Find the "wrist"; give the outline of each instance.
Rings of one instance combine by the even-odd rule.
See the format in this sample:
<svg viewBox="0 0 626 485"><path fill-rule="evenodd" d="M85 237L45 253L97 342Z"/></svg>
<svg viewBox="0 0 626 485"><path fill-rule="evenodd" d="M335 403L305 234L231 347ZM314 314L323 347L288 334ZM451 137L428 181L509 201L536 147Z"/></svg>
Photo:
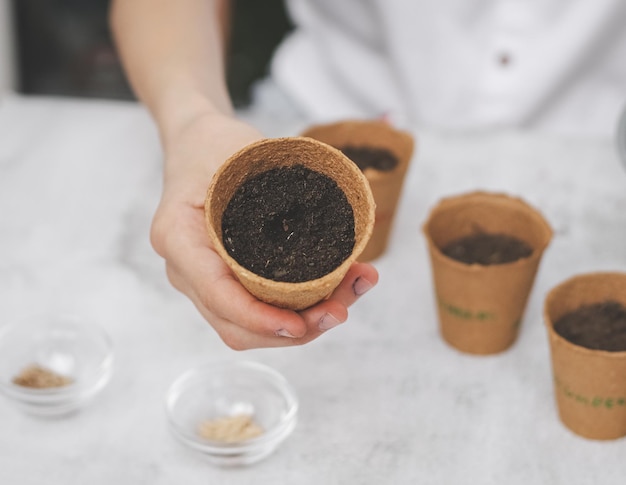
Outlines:
<svg viewBox="0 0 626 485"><path fill-rule="evenodd" d="M263 137L261 133L254 127L232 116L223 114L219 111L209 109L189 112L188 116L169 132L167 138L163 140L164 156L164 192L173 192L179 195L185 193L192 197L206 190L206 186L212 175L227 158L241 148ZM194 204L200 203L194 199Z"/></svg>
<svg viewBox="0 0 626 485"><path fill-rule="evenodd" d="M155 108L152 113L159 130L160 136L165 150L189 127L198 120L205 118L212 118L233 117L233 111L229 101L223 101L219 105L202 93L191 90L176 90L177 92L166 93L162 98L160 103Z"/></svg>

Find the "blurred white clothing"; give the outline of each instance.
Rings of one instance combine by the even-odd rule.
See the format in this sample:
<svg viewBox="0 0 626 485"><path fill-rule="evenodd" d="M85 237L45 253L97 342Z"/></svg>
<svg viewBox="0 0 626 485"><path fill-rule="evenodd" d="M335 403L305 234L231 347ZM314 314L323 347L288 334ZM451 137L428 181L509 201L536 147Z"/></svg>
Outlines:
<svg viewBox="0 0 626 485"><path fill-rule="evenodd" d="M626 0L288 0L289 11L296 27L276 52L272 66L272 77L279 86L311 119L319 122L350 117L373 117L385 114L398 123L454 130L518 127L565 133L610 135L615 129L619 114L626 100Z"/></svg>

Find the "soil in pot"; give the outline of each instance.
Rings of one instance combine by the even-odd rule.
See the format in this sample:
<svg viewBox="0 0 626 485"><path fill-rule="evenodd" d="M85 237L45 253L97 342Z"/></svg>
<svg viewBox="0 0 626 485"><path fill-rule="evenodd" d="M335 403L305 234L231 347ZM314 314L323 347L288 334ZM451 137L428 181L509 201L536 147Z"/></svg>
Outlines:
<svg viewBox="0 0 626 485"><path fill-rule="evenodd" d="M481 232L454 240L447 244L442 248L442 252L447 256L460 262L467 264L478 264L486 266L513 262L531 255L533 250L527 243L517 238L503 234L493 234Z"/></svg>
<svg viewBox="0 0 626 485"><path fill-rule="evenodd" d="M384 172L391 171L398 165L399 161L397 157L392 152L387 149L367 146L359 146L348 145L338 148L349 158L363 171L369 168Z"/></svg>
<svg viewBox="0 0 626 485"><path fill-rule="evenodd" d="M351 255L355 243L354 216L352 208L344 193L332 178L298 164L269 170L248 179L238 188L225 210L222 219L222 238L226 250L240 265L262 277L276 281L295 283L317 279L331 272Z"/></svg>
<svg viewBox="0 0 626 485"><path fill-rule="evenodd" d="M609 300L604 302L588 305L584 305L560 317L554 324L554 330L565 339L576 345L596 350L615 351L626 351L626 307L618 302Z"/></svg>

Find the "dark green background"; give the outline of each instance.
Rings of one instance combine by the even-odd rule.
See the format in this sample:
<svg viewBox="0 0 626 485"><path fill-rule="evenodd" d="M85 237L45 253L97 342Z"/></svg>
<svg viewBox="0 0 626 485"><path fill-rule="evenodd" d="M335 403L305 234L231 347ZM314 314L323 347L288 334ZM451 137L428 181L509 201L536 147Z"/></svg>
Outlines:
<svg viewBox="0 0 626 485"><path fill-rule="evenodd" d="M18 50L18 91L27 94L53 95L121 99L133 99L133 94L126 80L118 57L113 46L107 23L108 0L13 0ZM229 90L236 106L243 106L249 103L251 83L266 74L268 62L275 47L291 27L285 12L283 0L232 0L232 34L227 64L227 75Z"/></svg>

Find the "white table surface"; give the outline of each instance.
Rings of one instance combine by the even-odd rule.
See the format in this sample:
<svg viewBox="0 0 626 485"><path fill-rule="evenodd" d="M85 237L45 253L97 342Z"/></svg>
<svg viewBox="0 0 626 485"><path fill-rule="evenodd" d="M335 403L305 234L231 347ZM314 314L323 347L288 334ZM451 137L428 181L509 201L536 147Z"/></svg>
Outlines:
<svg viewBox="0 0 626 485"><path fill-rule="evenodd" d="M155 130L146 112L135 104L8 96L0 104L0 326L26 313L64 310L99 321L114 338L117 365L111 382L95 402L78 414L64 419L44 420L24 415L0 395L0 485L222 484L626 484L626 439L600 443L576 437L559 422L554 405L547 340L541 316L543 297L549 289L571 275L596 270L626 271L626 172L617 159L612 140L563 138L511 132L462 135L419 133L419 149L409 173L388 253L375 263L381 275L379 285L351 309L349 321L305 347L234 352L225 346L188 300L168 285L162 261L149 246L148 229L160 192L161 154ZM556 232L543 260L530 298L519 339L510 350L497 356L478 357L461 354L443 343L438 333L429 264L421 227L429 208L441 197L480 188L516 194L542 210ZM282 447L266 460L246 469L219 469L185 450L170 435L164 414L164 393L175 378L190 367L220 358L255 360L277 368L294 385L301 402L299 425ZM302 127L296 122L261 113L249 118L270 136L296 135Z"/></svg>

